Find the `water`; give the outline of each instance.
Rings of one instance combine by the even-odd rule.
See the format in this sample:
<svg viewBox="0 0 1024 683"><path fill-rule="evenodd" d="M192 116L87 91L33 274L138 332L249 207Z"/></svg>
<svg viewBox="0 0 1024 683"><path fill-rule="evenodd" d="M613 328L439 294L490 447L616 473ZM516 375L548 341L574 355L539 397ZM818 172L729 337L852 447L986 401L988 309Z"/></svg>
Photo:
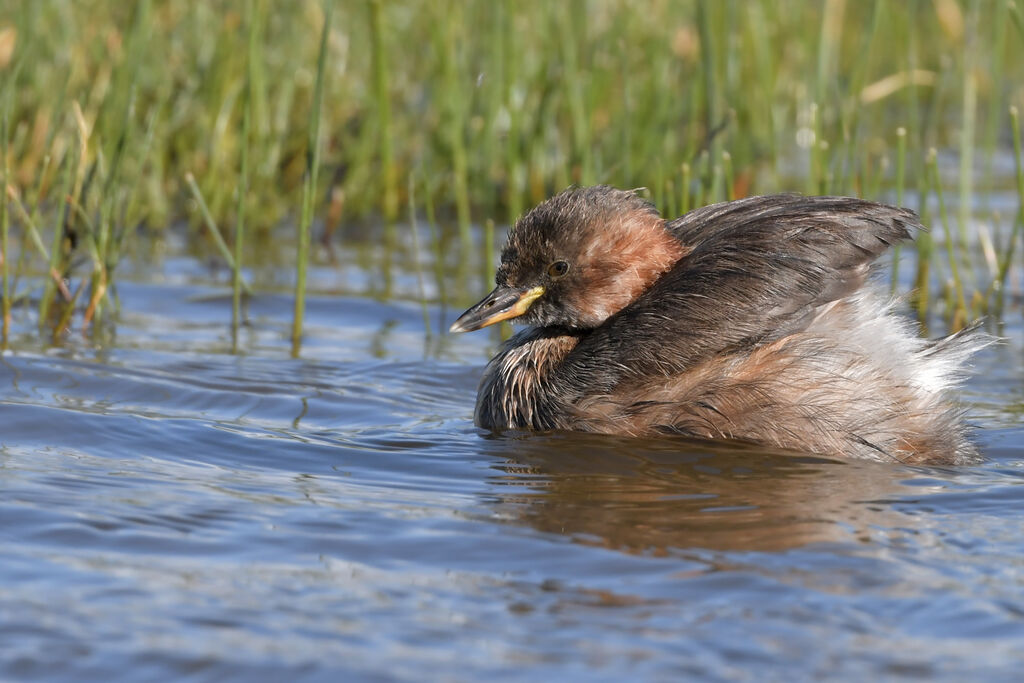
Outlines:
<svg viewBox="0 0 1024 683"><path fill-rule="evenodd" d="M470 424L476 382L495 340L484 333L426 341L418 305L329 295L311 300L303 359L288 358L289 296L260 295L252 304L241 355L230 355L225 289L188 275L188 262L157 283L121 282L122 316L115 333L97 348L75 334L57 350L42 346L20 313L14 351L0 357L0 403L4 422L0 464L0 679L29 680L600 680L667 679L756 680L901 678L1010 680L1024 663L1024 430L1020 425L1024 373L1019 312L1010 312L1009 343L985 351L964 394L987 462L964 468L903 467L760 452L750 448L567 435L493 437Z"/></svg>

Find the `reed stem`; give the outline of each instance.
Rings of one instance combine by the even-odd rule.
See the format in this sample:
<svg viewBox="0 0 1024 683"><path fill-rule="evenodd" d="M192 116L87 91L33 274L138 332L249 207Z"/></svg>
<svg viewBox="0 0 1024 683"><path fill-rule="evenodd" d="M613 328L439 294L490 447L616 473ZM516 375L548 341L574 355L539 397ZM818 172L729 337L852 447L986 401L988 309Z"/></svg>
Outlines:
<svg viewBox="0 0 1024 683"><path fill-rule="evenodd" d="M59 208L53 232L53 236L51 244L49 266L51 273L57 273L61 276L59 282L63 285L64 260L61 255L64 250L64 234L70 215L69 201L74 178L77 172L77 167L81 160L78 153L78 146L71 145L69 152L70 158L65 165L62 181L59 190ZM48 280L40 301L39 314L39 326L41 331L50 317L50 311L57 288L55 281Z"/></svg>
<svg viewBox="0 0 1024 683"><path fill-rule="evenodd" d="M1013 258L1017 242L1024 227L1024 157L1022 153L1021 133L1019 113L1018 108L1012 105L1009 109L1013 143L1016 187L1018 199L1018 212L1006 247L1003 251L999 262L997 274L992 284L992 289L997 293L998 299L996 305L998 311L1002 311L1005 284Z"/></svg>
<svg viewBox="0 0 1024 683"><path fill-rule="evenodd" d="M1007 5L1012 21L1018 32L1022 41L1024 41L1024 17L1014 1L1010 0Z"/></svg>
<svg viewBox="0 0 1024 683"><path fill-rule="evenodd" d="M384 46L384 30L381 12L381 0L370 0L369 5L371 52L374 92L376 103L379 147L379 151L382 167L383 185L382 206L384 217L388 222L392 222L397 218L398 210L397 172L394 157L389 73L387 57L387 51Z"/></svg>
<svg viewBox="0 0 1024 683"><path fill-rule="evenodd" d="M439 335L444 333L444 317L445 305L448 300L446 282L445 278L447 269L444 257L444 238L436 219L432 192L430 186L424 182L424 209L431 236L434 276L439 299L441 303L441 314L439 318Z"/></svg>
<svg viewBox="0 0 1024 683"><path fill-rule="evenodd" d="M717 78L715 34L713 30L710 14L709 0L697 0L697 28L700 41L700 50L701 76L700 85L704 95L705 111L705 134L709 139L706 151L713 159L719 158L718 151L719 144L712 135L719 121L719 104ZM702 177L707 185L711 185L710 167L703 169L709 174Z"/></svg>
<svg viewBox="0 0 1024 683"><path fill-rule="evenodd" d="M234 352L238 351L238 332L241 321L241 298L243 283L241 268L243 244L245 235L245 218L246 202L249 186L249 146L251 142L250 130L252 117L254 77L256 66L256 40L258 21L257 11L253 0L247 0L246 13L249 22L246 65L246 74L242 105L243 117L240 144L240 173L237 189L237 204L234 237L234 257L231 263L232 271L232 345Z"/></svg>
<svg viewBox="0 0 1024 683"><path fill-rule="evenodd" d="M296 282L292 334L292 356L297 357L300 351L305 307L307 268L311 241L310 237L313 214L313 205L316 192L321 155L320 130L327 46L334 3L333 0L326 0L319 51L306 159L306 165L303 183L301 215L298 233L298 247L296 273Z"/></svg>
<svg viewBox="0 0 1024 683"><path fill-rule="evenodd" d="M446 109L443 126L451 161L452 192L456 211L462 258L468 260L472 252L471 213L469 186L469 165L465 137L465 124L468 95L463 91L464 78L460 77L457 46L463 42L456 38L460 15L450 13L445 22L444 30L440 32L441 43L438 47L442 63L442 77L445 91ZM452 3L449 8L459 7L459 3Z"/></svg>
<svg viewBox="0 0 1024 683"><path fill-rule="evenodd" d="M418 223L415 208L415 196L414 177L411 173L408 180L408 203L409 221L413 242L413 261L417 279L421 307L423 318L425 334L428 339L431 335L430 319L426 296L425 283L421 262L421 246L419 235Z"/></svg>
<svg viewBox="0 0 1024 683"><path fill-rule="evenodd" d="M494 220L489 218L485 221L484 232L484 245L483 252L484 274L484 280L485 288L489 287L494 281L496 273L495 264L497 257L495 253L495 225Z"/></svg>
<svg viewBox="0 0 1024 683"><path fill-rule="evenodd" d="M1010 106L1009 111L1011 122L1012 134L1015 162L1015 170L1016 186L1018 197L1018 207L1019 211L1017 225L1019 227L1024 224L1024 156L1022 156L1021 127L1019 113L1017 106Z"/></svg>
<svg viewBox="0 0 1024 683"><path fill-rule="evenodd" d="M17 211L19 218L24 225L25 233L44 261L50 263L50 255L43 242L35 222L20 200L15 189L12 185L7 185L6 192L6 197ZM50 269L50 276L66 301L70 299L70 295L59 272L55 269Z"/></svg>
<svg viewBox="0 0 1024 683"><path fill-rule="evenodd" d="M956 256L953 227L950 223L940 179L937 160L937 151L933 148L929 150L928 168L939 204L940 219L944 227L946 250L953 283L953 287L956 300L953 307L951 327L955 330L961 329L966 324L967 306L962 282Z"/></svg>
<svg viewBox="0 0 1024 683"><path fill-rule="evenodd" d="M690 163L683 163L681 167L680 209L681 215L684 215L690 211L691 207L691 193L692 173Z"/></svg>
<svg viewBox="0 0 1024 683"><path fill-rule="evenodd" d="M6 350L8 342L11 320L11 300L9 263L10 258L8 202L6 192L0 192L0 270L2 270L2 297L0 297L0 316L2 320L0 327L0 346ZM2 169L2 179L0 188L6 188L10 172L8 158L8 96L0 104L0 117L0 169Z"/></svg>
<svg viewBox="0 0 1024 683"><path fill-rule="evenodd" d="M906 128L901 126L896 130L897 142L896 177L895 181L896 187L896 202L897 206L903 207L906 169L906 144L907 132ZM901 251L901 245L897 244L893 249L891 276L891 293L895 296L899 283L899 274Z"/></svg>
<svg viewBox="0 0 1024 683"><path fill-rule="evenodd" d="M186 173L185 178L187 184L200 211L202 217L214 244L227 266L233 273L237 270L235 258L231 250L226 243L219 228L214 219L210 210L194 177L191 173ZM246 283L242 281L240 285L246 294L252 294Z"/></svg>
<svg viewBox="0 0 1024 683"><path fill-rule="evenodd" d="M724 171L726 199L730 201L735 200L734 174L733 170L732 155L727 151L722 151L722 163Z"/></svg>
<svg viewBox="0 0 1024 683"><path fill-rule="evenodd" d="M961 253L965 256L968 252L968 225L972 196L973 174L977 104L976 48L977 34L977 3L973 3L968 13L967 32L965 37L962 102L962 120L960 142L960 161L958 218L957 223L959 231L959 245Z"/></svg>

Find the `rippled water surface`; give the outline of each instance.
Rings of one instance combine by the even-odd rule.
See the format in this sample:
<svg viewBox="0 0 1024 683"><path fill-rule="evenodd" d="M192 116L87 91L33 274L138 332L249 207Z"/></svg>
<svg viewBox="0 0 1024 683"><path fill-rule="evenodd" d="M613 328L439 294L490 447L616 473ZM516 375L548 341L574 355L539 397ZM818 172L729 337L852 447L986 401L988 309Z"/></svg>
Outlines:
<svg viewBox="0 0 1024 683"><path fill-rule="evenodd" d="M1024 663L1024 431L1020 426L1024 373L1019 322L1002 331L1011 341L981 354L965 395L987 462L975 467L934 469L836 461L674 441L646 441L566 435L491 437L470 424L477 378L496 340L487 334L425 339L418 305L327 295L309 302L308 340L298 361L288 357L289 296L257 295L240 355L229 354L225 289L184 280L120 284L122 314L114 336L99 348L74 336L61 348L44 348L24 314L12 350L0 357L0 488L0 678L22 680L402 680L711 678L750 680L836 677L1009 680ZM455 312L430 309L434 324Z"/></svg>

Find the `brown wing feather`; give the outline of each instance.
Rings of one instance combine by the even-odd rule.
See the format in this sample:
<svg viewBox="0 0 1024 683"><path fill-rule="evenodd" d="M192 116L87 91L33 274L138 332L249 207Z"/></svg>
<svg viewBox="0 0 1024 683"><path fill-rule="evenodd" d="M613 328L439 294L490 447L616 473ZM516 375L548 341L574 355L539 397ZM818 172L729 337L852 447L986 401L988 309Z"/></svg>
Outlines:
<svg viewBox="0 0 1024 683"><path fill-rule="evenodd" d="M657 374L670 376L718 353L765 343L803 329L823 305L854 293L866 280L869 264L893 243L909 238L913 229L920 228L916 215L907 210L851 198L778 195L752 198L704 207L667 224L671 232L693 249L643 295L581 340L557 371L569 399L598 391L609 391L622 380Z"/></svg>

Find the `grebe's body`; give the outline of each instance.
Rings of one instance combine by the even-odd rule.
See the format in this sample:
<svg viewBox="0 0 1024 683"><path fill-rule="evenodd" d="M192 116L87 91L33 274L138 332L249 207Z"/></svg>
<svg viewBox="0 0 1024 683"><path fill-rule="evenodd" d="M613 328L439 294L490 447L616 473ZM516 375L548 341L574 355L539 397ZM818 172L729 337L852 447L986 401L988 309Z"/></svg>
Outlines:
<svg viewBox="0 0 1024 683"><path fill-rule="evenodd" d="M562 429L633 435L676 434L706 438L727 438L827 455L922 463L962 463L976 458L951 395L964 361L987 340L970 332L935 340L920 339L912 323L893 313L890 303L866 284L870 265L889 245L909 237L919 224L908 210L847 198L784 195L757 197L705 207L668 223L637 195L603 186L566 191L533 209L512 228L497 276L498 287L451 326L460 332L514 317L535 326L514 336L487 366L477 398L476 423L487 429Z"/></svg>

